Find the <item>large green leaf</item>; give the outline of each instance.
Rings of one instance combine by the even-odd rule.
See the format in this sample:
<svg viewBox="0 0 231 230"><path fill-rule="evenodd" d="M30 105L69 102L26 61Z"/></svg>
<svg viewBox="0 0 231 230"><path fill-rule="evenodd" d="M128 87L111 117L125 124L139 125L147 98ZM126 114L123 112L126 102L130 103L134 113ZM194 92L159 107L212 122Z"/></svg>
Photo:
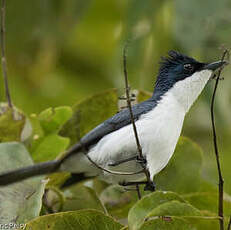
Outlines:
<svg viewBox="0 0 231 230"><path fill-rule="evenodd" d="M175 152L173 156L164 170L163 170L155 177L155 181L158 189L167 190L176 192L181 193L197 192L200 188L202 181L201 175L202 155L202 151L198 145L197 145L189 139L185 137L181 137L178 142Z"/></svg>
<svg viewBox="0 0 231 230"><path fill-rule="evenodd" d="M21 136L25 123L25 116L19 111L15 108L9 108L5 103L1 103L0 106L0 142L19 141L21 140Z"/></svg>
<svg viewBox="0 0 231 230"><path fill-rule="evenodd" d="M5 186L0 187L0 223L24 223L38 216L40 212L45 185L45 181L42 181L42 177L35 177L20 182ZM34 164L29 154L23 145L14 141L9 143L4 143L0 144L0 161L2 162L0 165L0 171L3 172L17 168L26 166Z"/></svg>
<svg viewBox="0 0 231 230"><path fill-rule="evenodd" d="M153 193L152 193L144 197L140 200L133 206L129 212L128 219L128 223L130 228L133 230L139 229L139 228L154 209L158 207L160 205L173 200L176 200L180 202L186 202L180 196L175 193L171 192L164 192L158 191Z"/></svg>
<svg viewBox="0 0 231 230"><path fill-rule="evenodd" d="M143 224L139 230L177 230L197 230L192 226L183 218L178 217L164 218L159 218L157 217L156 219L148 221Z"/></svg>
<svg viewBox="0 0 231 230"><path fill-rule="evenodd" d="M180 202L176 200L174 200L161 204L157 207L152 210L148 216L148 218L154 216L199 216L201 215L199 210L196 209L196 208L189 204Z"/></svg>
<svg viewBox="0 0 231 230"><path fill-rule="evenodd" d="M186 230L204 230L219 229L219 223L218 219L215 215L210 213L205 213L209 216L156 216L148 219L139 229L140 230L151 230L155 229L164 230L177 230L181 229ZM192 209L186 204L188 210L186 210L192 212Z"/></svg>
<svg viewBox="0 0 231 230"><path fill-rule="evenodd" d="M205 213L201 212L190 204L181 202L177 200L172 200L159 205L155 208L146 216L145 221L139 229L167 229L165 230L172 229L179 229L206 230L215 229L214 227L218 225L218 219L215 214L207 212Z"/></svg>
<svg viewBox="0 0 231 230"><path fill-rule="evenodd" d="M83 210L81 211L77 211L63 212L55 214L50 215L42 216L31 221L31 222L27 223L26 230L62 230L71 230L69 229L84 230L120 230L123 226L117 222L110 217L105 215L102 213L98 211L88 210Z"/></svg>
<svg viewBox="0 0 231 230"><path fill-rule="evenodd" d="M66 123L60 132L60 136L69 137L71 140L71 145L75 144L80 138L92 129L105 120L115 114L118 110L117 102L118 100L117 91L113 89L112 90L108 90L98 94L89 97L81 102L77 104L73 107L73 115L70 120Z"/></svg>

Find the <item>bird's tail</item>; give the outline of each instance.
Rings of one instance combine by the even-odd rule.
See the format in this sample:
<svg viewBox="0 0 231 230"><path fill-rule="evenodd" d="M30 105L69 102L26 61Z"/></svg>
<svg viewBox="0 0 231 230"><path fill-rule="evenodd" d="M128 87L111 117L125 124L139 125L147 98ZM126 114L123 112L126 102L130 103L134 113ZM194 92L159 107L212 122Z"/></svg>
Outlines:
<svg viewBox="0 0 231 230"><path fill-rule="evenodd" d="M7 185L30 177L52 173L58 170L61 163L61 161L59 160L53 160L55 161L50 161L42 163L37 164L30 166L14 170L6 172L6 173L0 175L0 186L3 185Z"/></svg>

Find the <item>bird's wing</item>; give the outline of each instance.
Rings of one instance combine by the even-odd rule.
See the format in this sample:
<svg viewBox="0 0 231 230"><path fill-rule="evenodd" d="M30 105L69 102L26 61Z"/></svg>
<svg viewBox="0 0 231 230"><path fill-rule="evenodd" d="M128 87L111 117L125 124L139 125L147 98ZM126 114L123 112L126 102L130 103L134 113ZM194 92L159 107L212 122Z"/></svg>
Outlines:
<svg viewBox="0 0 231 230"><path fill-rule="evenodd" d="M129 109L124 109L99 125L91 131L84 136L81 140L81 144L86 148L94 144L106 135L123 127L128 125L131 124L131 120L130 113ZM135 122L137 120L138 120L141 115L146 113L154 108L156 104L154 101L149 100L142 103L133 106L132 109Z"/></svg>

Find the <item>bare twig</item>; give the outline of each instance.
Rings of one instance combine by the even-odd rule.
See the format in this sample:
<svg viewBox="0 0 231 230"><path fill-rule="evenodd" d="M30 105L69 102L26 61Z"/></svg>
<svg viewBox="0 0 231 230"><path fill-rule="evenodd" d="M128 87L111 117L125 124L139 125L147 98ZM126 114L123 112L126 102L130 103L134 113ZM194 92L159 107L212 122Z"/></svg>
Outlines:
<svg viewBox="0 0 231 230"><path fill-rule="evenodd" d="M136 189L139 201L141 199L141 195L139 185L137 183L136 188Z"/></svg>
<svg viewBox="0 0 231 230"><path fill-rule="evenodd" d="M219 188L218 207L218 214L221 218L220 220L219 218L220 226L220 230L224 230L223 208L223 186L224 182L223 178L220 164L218 147L217 142L217 138L215 125L214 110L214 106L215 98L219 80L220 80L220 76L222 71L222 67L218 72L216 79L215 85L212 97L211 106L211 118L212 124L213 138L214 148L216 159L218 173L219 179ZM228 50L225 50L222 55L221 61L224 61L225 58L228 53Z"/></svg>
<svg viewBox="0 0 231 230"><path fill-rule="evenodd" d="M12 108L12 103L10 95L8 83L7 66L6 58L5 53L5 18L6 4L6 0L1 0L1 33L0 37L1 41L1 55L2 71L4 79L5 88L5 92L9 107Z"/></svg>
<svg viewBox="0 0 231 230"><path fill-rule="evenodd" d="M130 95L130 89L128 81L127 70L127 58L126 53L127 49L127 45L126 44L123 50L123 61L124 73L125 85L126 93L127 103L130 114L131 122L132 124L135 137L138 151L139 155L139 157L141 160L144 159L142 152L142 150L139 139L137 129L135 124L134 117L131 104ZM151 184L150 173L148 169L144 166L143 167L145 176L146 174L147 181L150 185Z"/></svg>
<svg viewBox="0 0 231 230"><path fill-rule="evenodd" d="M227 230L231 230L231 215L229 221L228 225Z"/></svg>

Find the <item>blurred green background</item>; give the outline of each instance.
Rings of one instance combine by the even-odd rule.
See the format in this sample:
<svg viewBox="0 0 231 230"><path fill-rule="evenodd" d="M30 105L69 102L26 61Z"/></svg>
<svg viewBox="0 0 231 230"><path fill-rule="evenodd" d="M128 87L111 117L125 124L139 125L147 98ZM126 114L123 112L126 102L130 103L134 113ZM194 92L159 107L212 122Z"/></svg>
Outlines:
<svg viewBox="0 0 231 230"><path fill-rule="evenodd" d="M48 107L62 105L71 105L91 94L110 88L118 88L122 94L124 85L122 71L122 49L126 41L130 41L128 57L128 68L130 82L133 88L152 91L160 57L166 54L169 49L174 49L195 57L202 61L213 61L219 59L221 55L221 46L231 47L231 0L207 0L203 1L169 0L83 0L45 0L33 1L23 0L17 1L7 0L7 54L11 94L15 105L27 114L39 112ZM214 83L211 81L187 117L185 123L183 134L190 137L202 146L205 152L204 171L204 176L215 184L217 183L217 177L211 132L210 109L211 96ZM223 73L225 80L220 83L216 100L216 120L222 165L225 176L225 190L231 193L231 150L230 142L231 134L230 100L231 96L231 70L229 65ZM0 98L4 100L4 93L3 82L1 77Z"/></svg>

